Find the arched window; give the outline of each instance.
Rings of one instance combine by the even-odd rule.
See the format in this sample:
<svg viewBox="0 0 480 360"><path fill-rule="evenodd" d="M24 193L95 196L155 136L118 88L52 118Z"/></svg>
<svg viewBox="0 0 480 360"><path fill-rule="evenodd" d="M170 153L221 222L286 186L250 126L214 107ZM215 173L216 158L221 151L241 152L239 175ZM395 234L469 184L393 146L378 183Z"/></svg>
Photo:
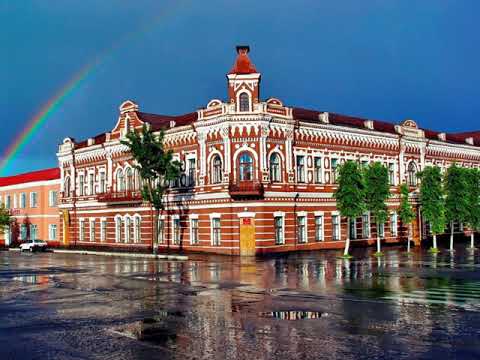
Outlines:
<svg viewBox="0 0 480 360"><path fill-rule="evenodd" d="M278 153L273 153L270 157L270 181L275 182L280 182L281 180L281 174L280 157Z"/></svg>
<svg viewBox="0 0 480 360"><path fill-rule="evenodd" d="M135 182L135 190L141 190L142 188L142 186L140 174L138 170L136 168L134 172Z"/></svg>
<svg viewBox="0 0 480 360"><path fill-rule="evenodd" d="M64 184L64 197L69 198L71 195L71 181L69 176L68 175L65 179Z"/></svg>
<svg viewBox="0 0 480 360"><path fill-rule="evenodd" d="M249 96L248 94L244 92L245 93L241 93L239 97L239 111L242 112L246 112L250 111L250 101Z"/></svg>
<svg viewBox="0 0 480 360"><path fill-rule="evenodd" d="M139 243L141 239L141 228L140 230L141 223L141 219L138 215L134 217L134 241L135 243Z"/></svg>
<svg viewBox="0 0 480 360"><path fill-rule="evenodd" d="M240 180L242 181L246 181L253 180L253 160L251 156L247 153L243 153L240 157L239 164L239 170Z"/></svg>
<svg viewBox="0 0 480 360"><path fill-rule="evenodd" d="M131 168L127 168L126 173L126 186L125 190L130 191L134 189L134 181L133 172Z"/></svg>
<svg viewBox="0 0 480 360"><path fill-rule="evenodd" d="M125 219L125 243L130 243L130 242L132 238L133 231L132 220L130 216L126 216Z"/></svg>
<svg viewBox="0 0 480 360"><path fill-rule="evenodd" d="M118 215L115 219L115 241L118 243L122 242L122 218L119 216Z"/></svg>
<svg viewBox="0 0 480 360"><path fill-rule="evenodd" d="M408 185L411 186L417 186L417 175L416 177L417 172L417 168L414 162L413 161L409 163L407 171L408 175Z"/></svg>
<svg viewBox="0 0 480 360"><path fill-rule="evenodd" d="M125 191L125 177L122 169L118 169L116 177L117 181L117 191L122 192L120 191Z"/></svg>
<svg viewBox="0 0 480 360"><path fill-rule="evenodd" d="M222 180L222 163L221 159L219 155L215 155L212 160L212 183L220 183Z"/></svg>

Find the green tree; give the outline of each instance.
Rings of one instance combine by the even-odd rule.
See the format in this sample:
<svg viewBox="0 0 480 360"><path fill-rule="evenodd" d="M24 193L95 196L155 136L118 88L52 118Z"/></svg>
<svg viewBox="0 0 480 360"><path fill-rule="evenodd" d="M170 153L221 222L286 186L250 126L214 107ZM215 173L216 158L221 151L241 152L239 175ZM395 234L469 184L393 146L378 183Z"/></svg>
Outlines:
<svg viewBox="0 0 480 360"><path fill-rule="evenodd" d="M122 140L121 143L128 146L133 158L137 164L135 167L138 171L142 180L142 197L145 201L150 203L155 210L154 242L153 247L155 252L158 244L159 225L159 219L160 213L164 208L164 196L168 187L170 182L178 179L180 172L180 163L173 159L173 151L164 149L164 132L156 133L149 127L144 125L141 132L133 130L126 135L127 140Z"/></svg>
<svg viewBox="0 0 480 360"><path fill-rule="evenodd" d="M388 217L388 208L386 203L387 199L391 196L388 172L388 169L379 162L373 162L365 170L365 184L366 188L365 195L365 201L367 210L375 217L377 233L377 251L376 255L381 255L381 249L380 226L384 226L385 223Z"/></svg>
<svg viewBox="0 0 480 360"><path fill-rule="evenodd" d="M480 231L480 170L476 169L469 169L466 174L467 190L467 214L466 221L471 230L471 241L470 248L474 250L474 241L475 231Z"/></svg>
<svg viewBox="0 0 480 360"><path fill-rule="evenodd" d="M421 180L420 193L420 201L422 209L422 214L424 218L430 225L430 229L433 236L433 243L432 252L438 252L437 241L437 235L443 233L445 228L445 202L442 184L442 177L440 169L437 167L428 166L422 172L418 173Z"/></svg>
<svg viewBox="0 0 480 360"><path fill-rule="evenodd" d="M407 247L407 252L410 252L410 245L412 234L412 221L417 217L409 201L409 188L404 182L400 187L400 206L398 212L399 216L403 224L408 226Z"/></svg>
<svg viewBox="0 0 480 360"><path fill-rule="evenodd" d="M365 205L364 201L365 197L365 186L362 174L357 163L349 160L339 167L338 186L334 194L338 209L341 215L347 218L348 224L353 219L361 216L365 209ZM348 232L344 252L344 257L349 257L350 235Z"/></svg>
<svg viewBox="0 0 480 360"><path fill-rule="evenodd" d="M0 226L3 228L11 223L12 219L10 215L10 214L9 210L5 208L3 204L0 204Z"/></svg>
<svg viewBox="0 0 480 360"><path fill-rule="evenodd" d="M454 222L463 223L467 220L468 214L468 199L467 176L467 171L453 163L448 169L445 175L444 182L444 188L446 196L445 201L445 214L446 220L450 225L450 251L454 250Z"/></svg>

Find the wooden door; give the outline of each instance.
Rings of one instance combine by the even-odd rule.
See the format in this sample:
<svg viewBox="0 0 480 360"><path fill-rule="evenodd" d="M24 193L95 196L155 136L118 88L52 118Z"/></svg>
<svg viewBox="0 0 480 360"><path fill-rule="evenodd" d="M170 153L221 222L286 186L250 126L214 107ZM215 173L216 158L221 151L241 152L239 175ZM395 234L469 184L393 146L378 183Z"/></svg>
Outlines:
<svg viewBox="0 0 480 360"><path fill-rule="evenodd" d="M63 221L63 244L67 246L69 245L69 232L70 218L68 210L63 210L62 223Z"/></svg>
<svg viewBox="0 0 480 360"><path fill-rule="evenodd" d="M254 219L250 218L240 218L240 256L255 256L256 249L255 242L255 230Z"/></svg>

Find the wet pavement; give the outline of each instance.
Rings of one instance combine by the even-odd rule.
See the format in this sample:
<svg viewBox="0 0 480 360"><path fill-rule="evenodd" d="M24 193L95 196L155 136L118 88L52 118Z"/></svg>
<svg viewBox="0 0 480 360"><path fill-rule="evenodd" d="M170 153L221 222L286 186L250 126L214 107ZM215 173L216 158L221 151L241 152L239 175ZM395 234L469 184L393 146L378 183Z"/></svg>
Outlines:
<svg viewBox="0 0 480 360"><path fill-rule="evenodd" d="M191 256L189 261L162 261L147 259L47 253L24 254L0 251L0 359L295 359L480 359L480 252L470 253L459 244L454 256L445 251L435 256L417 248L409 258L401 248L387 248L383 258L372 257L372 249L354 249L354 260L337 259L338 252L315 252L257 259L245 259L209 256Z"/></svg>

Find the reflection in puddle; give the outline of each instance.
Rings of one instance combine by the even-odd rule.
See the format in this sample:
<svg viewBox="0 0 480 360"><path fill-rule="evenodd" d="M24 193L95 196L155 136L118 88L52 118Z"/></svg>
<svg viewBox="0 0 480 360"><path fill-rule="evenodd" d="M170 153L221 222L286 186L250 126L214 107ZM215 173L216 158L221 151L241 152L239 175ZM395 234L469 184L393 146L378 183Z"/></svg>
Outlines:
<svg viewBox="0 0 480 360"><path fill-rule="evenodd" d="M24 276L19 276L11 278L15 281L19 281L28 284L35 284L33 285L40 284L47 284L49 281L49 277L44 275L22 275Z"/></svg>
<svg viewBox="0 0 480 360"><path fill-rule="evenodd" d="M317 311L273 311L271 312L263 312L259 314L261 317L278 319L287 320L295 320L314 319L318 319L327 315L326 313L322 313Z"/></svg>

